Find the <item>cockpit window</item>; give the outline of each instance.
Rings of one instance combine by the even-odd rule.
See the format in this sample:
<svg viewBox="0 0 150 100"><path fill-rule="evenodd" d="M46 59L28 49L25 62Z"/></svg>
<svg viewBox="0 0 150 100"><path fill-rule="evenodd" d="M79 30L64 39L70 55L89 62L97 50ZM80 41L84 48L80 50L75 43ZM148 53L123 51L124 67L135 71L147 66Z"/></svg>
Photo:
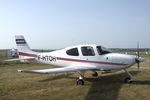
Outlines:
<svg viewBox="0 0 150 100"><path fill-rule="evenodd" d="M95 54L93 48L93 47L88 46L86 47L81 47L81 49L83 56L95 56Z"/></svg>
<svg viewBox="0 0 150 100"><path fill-rule="evenodd" d="M79 56L79 53L77 48L73 48L68 50L65 52L69 55L74 56Z"/></svg>
<svg viewBox="0 0 150 100"><path fill-rule="evenodd" d="M101 46L98 46L96 47L99 55L102 55L107 54L112 52L110 50L106 48Z"/></svg>

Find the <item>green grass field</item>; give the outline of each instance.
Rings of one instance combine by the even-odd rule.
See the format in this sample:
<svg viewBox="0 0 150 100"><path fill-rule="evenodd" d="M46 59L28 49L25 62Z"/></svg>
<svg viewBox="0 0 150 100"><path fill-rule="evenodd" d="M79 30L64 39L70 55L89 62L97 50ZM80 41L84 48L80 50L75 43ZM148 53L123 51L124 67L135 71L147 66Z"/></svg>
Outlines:
<svg viewBox="0 0 150 100"><path fill-rule="evenodd" d="M22 64L18 62L3 62L1 59L0 64L0 100L150 100L150 71L142 69L142 67L139 72L136 67L127 69L134 75L134 82L131 84L127 84L123 83L124 78L128 75L123 71L115 72L117 73L102 74L99 71L99 77L96 78L92 77L91 72L86 72L85 77L86 75L85 85L83 86L78 86L76 85L76 81L78 78L78 73L73 72L71 73L67 76L66 77L64 73L54 74L41 74L23 73L19 73L15 70L20 69L41 69L52 68L53 66L38 64ZM141 62L141 66L146 67L150 67L150 57L143 55L146 59L146 61L142 63Z"/></svg>

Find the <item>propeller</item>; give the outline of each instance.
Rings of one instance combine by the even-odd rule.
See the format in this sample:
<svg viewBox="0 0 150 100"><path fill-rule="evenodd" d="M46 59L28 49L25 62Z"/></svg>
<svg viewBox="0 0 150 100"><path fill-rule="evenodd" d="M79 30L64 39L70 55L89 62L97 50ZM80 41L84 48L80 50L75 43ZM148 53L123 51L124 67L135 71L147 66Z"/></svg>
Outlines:
<svg viewBox="0 0 150 100"><path fill-rule="evenodd" d="M139 57L140 59L139 54L139 41L137 44L137 58L134 60L136 60L138 71L140 68L140 64Z"/></svg>
<svg viewBox="0 0 150 100"><path fill-rule="evenodd" d="M140 68L140 62L143 62L145 59L141 57L140 58L140 54L139 51L140 53L139 48L139 42L137 42L137 55L135 59L135 62L136 60L138 71Z"/></svg>

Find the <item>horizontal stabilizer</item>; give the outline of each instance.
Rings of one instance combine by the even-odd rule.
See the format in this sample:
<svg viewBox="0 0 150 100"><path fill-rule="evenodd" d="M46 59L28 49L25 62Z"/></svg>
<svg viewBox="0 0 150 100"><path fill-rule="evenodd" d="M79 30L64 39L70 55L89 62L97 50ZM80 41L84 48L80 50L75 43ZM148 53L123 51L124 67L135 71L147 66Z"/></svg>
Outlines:
<svg viewBox="0 0 150 100"><path fill-rule="evenodd" d="M23 58L19 58L13 59L3 60L6 61L16 61L21 60L25 60L36 59L33 57L27 57Z"/></svg>

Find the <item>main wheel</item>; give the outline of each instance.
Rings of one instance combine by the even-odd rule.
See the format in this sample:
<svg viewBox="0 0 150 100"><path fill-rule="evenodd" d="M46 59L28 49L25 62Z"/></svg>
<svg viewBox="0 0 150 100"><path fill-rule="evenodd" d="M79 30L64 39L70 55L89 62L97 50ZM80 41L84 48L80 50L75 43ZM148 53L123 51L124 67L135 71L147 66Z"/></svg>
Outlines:
<svg viewBox="0 0 150 100"><path fill-rule="evenodd" d="M130 77L126 77L128 78L125 78L124 82L127 83L132 83L132 81Z"/></svg>
<svg viewBox="0 0 150 100"><path fill-rule="evenodd" d="M84 81L82 79L78 79L77 81L77 85L84 85Z"/></svg>
<svg viewBox="0 0 150 100"><path fill-rule="evenodd" d="M91 74L93 75L91 76L97 77L99 75L97 74L99 73L95 72Z"/></svg>

